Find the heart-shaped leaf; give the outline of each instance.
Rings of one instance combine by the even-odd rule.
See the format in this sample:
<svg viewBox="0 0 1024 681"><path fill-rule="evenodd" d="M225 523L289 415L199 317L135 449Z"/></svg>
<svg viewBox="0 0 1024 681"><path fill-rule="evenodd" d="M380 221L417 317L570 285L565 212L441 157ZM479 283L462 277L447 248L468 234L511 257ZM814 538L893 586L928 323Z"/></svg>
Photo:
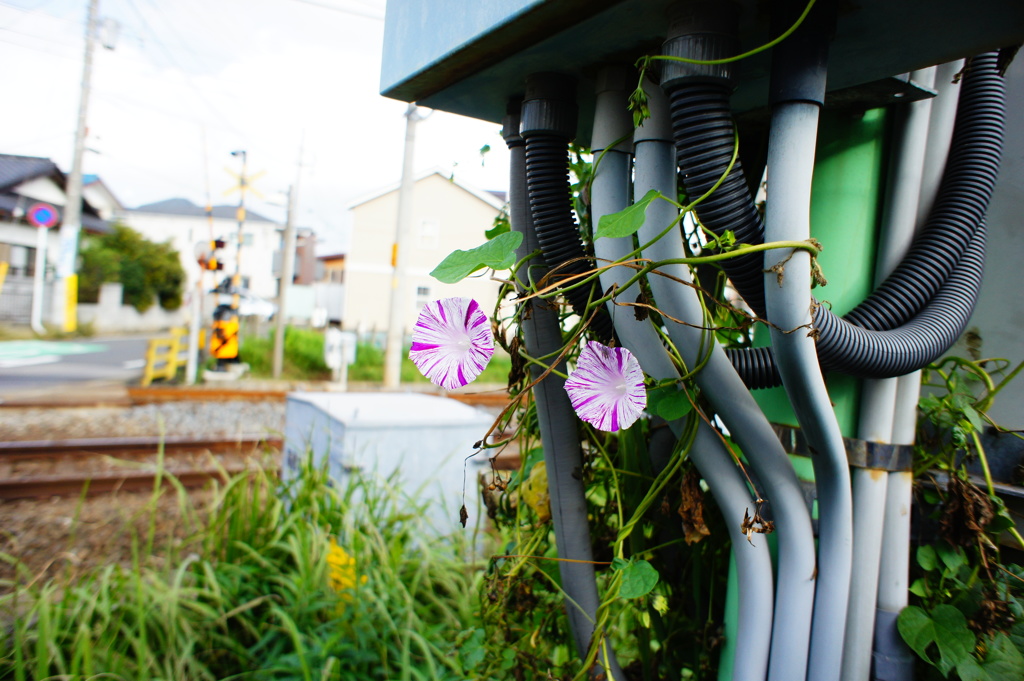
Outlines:
<svg viewBox="0 0 1024 681"><path fill-rule="evenodd" d="M619 568L622 573L622 579L619 594L620 598L629 599L638 598L648 593L655 587L659 580L659 575L656 569L645 560L630 560L627 564Z"/></svg>
<svg viewBox="0 0 1024 681"><path fill-rule="evenodd" d="M506 232L475 248L465 251L457 250L447 256L430 274L437 280L447 284L457 283L477 270L487 267L497 270L508 269L515 264L515 251L522 241L522 234L518 232Z"/></svg>
<svg viewBox="0 0 1024 681"><path fill-rule="evenodd" d="M646 210L651 202L662 195L657 190L651 189L641 199L623 210L618 212L602 216L599 221L598 228L595 234L595 239L603 237L622 237L629 236L637 232L644 223Z"/></svg>

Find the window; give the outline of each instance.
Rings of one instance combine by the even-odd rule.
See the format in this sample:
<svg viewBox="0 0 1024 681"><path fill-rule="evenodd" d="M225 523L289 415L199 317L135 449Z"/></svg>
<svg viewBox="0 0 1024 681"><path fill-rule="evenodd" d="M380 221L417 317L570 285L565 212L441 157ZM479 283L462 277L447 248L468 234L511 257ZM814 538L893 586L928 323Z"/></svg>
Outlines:
<svg viewBox="0 0 1024 681"><path fill-rule="evenodd" d="M438 219L425 219L420 222L417 234L417 246L421 249L430 250L438 248L440 227Z"/></svg>
<svg viewBox="0 0 1024 681"><path fill-rule="evenodd" d="M340 284L344 283L344 270L340 269L333 269L329 271L329 276L328 281L331 283L336 283Z"/></svg>
<svg viewBox="0 0 1024 681"><path fill-rule="evenodd" d="M417 314L420 312L425 304L430 301L430 288L425 286L418 286L416 289L415 306Z"/></svg>
<svg viewBox="0 0 1024 681"><path fill-rule="evenodd" d="M242 244L244 246L252 246L254 242L254 237L252 233L243 233Z"/></svg>
<svg viewBox="0 0 1024 681"><path fill-rule="evenodd" d="M13 276L34 276L35 272L35 268L36 248L17 245L11 245L9 259L9 274Z"/></svg>

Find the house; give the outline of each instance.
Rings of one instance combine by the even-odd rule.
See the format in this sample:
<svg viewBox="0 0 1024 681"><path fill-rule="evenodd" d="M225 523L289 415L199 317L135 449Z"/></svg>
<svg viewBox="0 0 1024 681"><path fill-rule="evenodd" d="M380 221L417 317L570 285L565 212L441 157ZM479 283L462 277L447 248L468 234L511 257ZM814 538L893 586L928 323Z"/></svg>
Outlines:
<svg viewBox="0 0 1024 681"><path fill-rule="evenodd" d="M224 263L224 270L215 274L217 282L234 274L238 252L238 233L237 206L220 205L212 207L212 218L208 217L205 209L184 198L173 198L128 209L122 216L123 221L151 241L158 242L170 241L173 248L179 252L187 278L187 290L192 290L201 272L196 255L197 246L205 248L212 239L222 239L226 244L219 257ZM274 257L280 246L280 225L252 211L247 211L243 226L240 271L242 287L263 298L272 299L277 296L277 280Z"/></svg>
<svg viewBox="0 0 1024 681"><path fill-rule="evenodd" d="M320 281L330 283L343 284L345 272L345 253L331 253L318 256L319 268L321 272Z"/></svg>
<svg viewBox="0 0 1024 681"><path fill-rule="evenodd" d="M294 272L294 283L298 285L311 285L318 281L319 264L316 256L317 238L315 232L308 228L298 228L297 233Z"/></svg>
<svg viewBox="0 0 1024 681"><path fill-rule="evenodd" d="M471 277L455 284L445 285L428 275L448 254L457 249L467 250L485 242L485 234L505 204L498 196L472 187L439 171L432 171L417 178L414 187L411 228L407 247L406 308L405 330L411 330L421 307L427 302L440 297L462 296L475 298L489 314L496 302L499 285L485 275ZM345 300L342 324L344 328L362 333L384 333L388 327L392 270L392 250L395 239L399 186L392 185L350 205L352 216L351 245L342 262L334 266L343 272L345 288Z"/></svg>
<svg viewBox="0 0 1024 681"><path fill-rule="evenodd" d="M82 192L84 198L96 211L103 220L110 221L126 209L98 175L92 174L83 175Z"/></svg>
<svg viewBox="0 0 1024 681"><path fill-rule="evenodd" d="M45 246L43 299L40 310L51 310L52 281L59 248L59 229L66 198L67 176L49 158L0 154L0 263L8 264L0 293L0 323L28 324L31 319L33 288L41 237L40 229L47 230L42 242ZM109 218L120 208L119 202L98 178L94 177L84 188L81 216L82 229L88 233L104 233L110 230ZM49 228L38 228L29 223L30 214L38 203L52 208L57 216L57 222Z"/></svg>

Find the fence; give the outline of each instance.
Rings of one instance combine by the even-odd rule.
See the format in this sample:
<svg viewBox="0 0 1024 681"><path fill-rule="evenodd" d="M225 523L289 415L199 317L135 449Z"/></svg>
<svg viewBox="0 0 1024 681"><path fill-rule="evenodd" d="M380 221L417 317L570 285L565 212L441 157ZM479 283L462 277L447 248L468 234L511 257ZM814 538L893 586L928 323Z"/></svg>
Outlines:
<svg viewBox="0 0 1024 681"><path fill-rule="evenodd" d="M149 341L146 353L146 363L141 383L143 387L149 386L155 379L171 380L176 376L178 368L186 364L188 359L190 349L188 328L171 328L169 337L155 338ZM205 345L205 329L200 329L198 344L200 349Z"/></svg>

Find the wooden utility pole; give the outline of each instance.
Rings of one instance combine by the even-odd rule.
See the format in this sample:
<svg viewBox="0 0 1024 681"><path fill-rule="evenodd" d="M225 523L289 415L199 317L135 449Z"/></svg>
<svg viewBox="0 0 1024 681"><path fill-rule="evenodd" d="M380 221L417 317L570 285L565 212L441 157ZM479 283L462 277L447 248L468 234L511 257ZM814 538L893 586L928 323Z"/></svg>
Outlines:
<svg viewBox="0 0 1024 681"><path fill-rule="evenodd" d="M410 103L406 112L406 129L403 164L401 183L399 191L395 237L392 252L392 263L393 271L391 284L390 312L385 353L384 376L384 387L394 389L399 387L405 323L409 293L407 289L406 270L408 259L406 248L411 228L414 182L413 167L416 124L422 119L414 103Z"/></svg>
<svg viewBox="0 0 1024 681"><path fill-rule="evenodd" d="M298 180L296 184L289 188L288 195L286 224L282 241L281 275L278 294L273 353L273 378L280 378L283 368L284 340L287 310L287 299L294 275L294 263L296 247L296 236L295 209L297 197Z"/></svg>
<svg viewBox="0 0 1024 681"><path fill-rule="evenodd" d="M284 337L287 318L287 302L288 292L294 277L294 264L296 248L296 211L298 192L302 171L302 160L304 148L304 139L300 145L298 167L295 183L288 190L286 223L282 244L281 275L279 286L273 351L272 374L274 378L279 378L283 369Z"/></svg>
<svg viewBox="0 0 1024 681"><path fill-rule="evenodd" d="M86 146L88 105L90 96L92 66L97 28L99 0L89 0L80 98L71 171L67 181L65 206L59 234L59 247L57 265L57 277L52 306L52 321L64 331L74 331L77 327L77 284L76 263L81 222L82 187L82 165Z"/></svg>

